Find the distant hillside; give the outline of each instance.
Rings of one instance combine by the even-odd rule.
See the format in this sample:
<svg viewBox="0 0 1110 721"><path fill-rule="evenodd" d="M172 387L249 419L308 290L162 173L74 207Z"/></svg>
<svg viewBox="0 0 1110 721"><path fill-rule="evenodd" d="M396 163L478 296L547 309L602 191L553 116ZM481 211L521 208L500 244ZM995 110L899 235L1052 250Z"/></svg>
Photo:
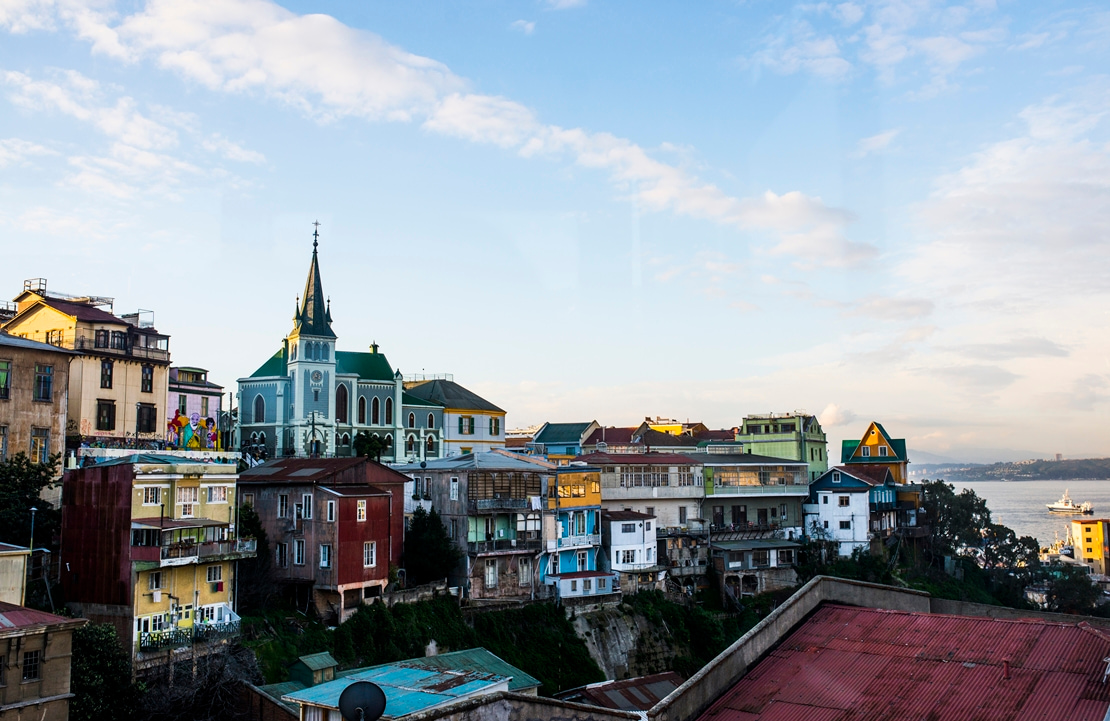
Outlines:
<svg viewBox="0 0 1110 721"><path fill-rule="evenodd" d="M996 463L987 465L973 464L915 464L910 467L914 477L910 480L935 479L970 481L1006 480L1039 480L1060 479L1099 480L1110 479L1110 458L1096 459L1082 459L1055 461L1041 460Z"/></svg>

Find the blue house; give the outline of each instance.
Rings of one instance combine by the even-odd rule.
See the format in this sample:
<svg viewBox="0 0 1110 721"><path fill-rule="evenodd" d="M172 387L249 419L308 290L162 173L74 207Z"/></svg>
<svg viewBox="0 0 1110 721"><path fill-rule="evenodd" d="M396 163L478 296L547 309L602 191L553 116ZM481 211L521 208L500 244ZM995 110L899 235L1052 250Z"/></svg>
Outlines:
<svg viewBox="0 0 1110 721"><path fill-rule="evenodd" d="M600 468L577 464L557 468L549 480L545 529L546 550L540 564L541 582L553 586L558 597L562 598L606 594L619 592L618 575L612 572L600 570L599 560L602 538Z"/></svg>

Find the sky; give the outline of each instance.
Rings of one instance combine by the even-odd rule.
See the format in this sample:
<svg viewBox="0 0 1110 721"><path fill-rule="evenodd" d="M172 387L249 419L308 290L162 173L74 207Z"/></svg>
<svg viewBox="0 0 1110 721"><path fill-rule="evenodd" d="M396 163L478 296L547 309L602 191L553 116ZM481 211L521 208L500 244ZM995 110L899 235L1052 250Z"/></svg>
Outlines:
<svg viewBox="0 0 1110 721"><path fill-rule="evenodd" d="M895 0L872 2L605 2L598 0L327 2L248 0L0 0L0 290L14 299L26 278L46 277L50 291L114 297L116 312L151 309L177 364L203 367L230 389L280 347L307 274L314 220L320 222L320 263L341 350L364 350L374 341L402 373L445 373L507 410L507 426L595 419L606 425L634 425L649 415L699 420L713 427L737 426L746 414L805 410L818 415L832 442L859 437L874 419L925 459L1008 460L1059 452L1071 457L1110 456L1110 11L1100 3Z"/></svg>

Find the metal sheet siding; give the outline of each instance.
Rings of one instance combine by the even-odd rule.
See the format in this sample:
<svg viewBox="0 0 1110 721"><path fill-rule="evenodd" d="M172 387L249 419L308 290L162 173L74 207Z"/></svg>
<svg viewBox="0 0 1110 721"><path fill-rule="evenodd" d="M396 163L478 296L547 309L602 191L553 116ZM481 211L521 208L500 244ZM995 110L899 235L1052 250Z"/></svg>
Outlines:
<svg viewBox="0 0 1110 721"><path fill-rule="evenodd" d="M344 585L388 578L390 529L390 498L381 496L369 496L362 498L345 496L337 498L338 537L336 555L338 584ZM363 565L363 550L365 542L376 542L376 565L368 568ZM365 500L367 505L366 521L357 521L358 500Z"/></svg>
<svg viewBox="0 0 1110 721"><path fill-rule="evenodd" d="M132 600L130 549L131 500L133 472L131 465L117 465L100 468L86 468L70 471L64 476L62 506L62 581L66 599L73 602L131 606Z"/></svg>

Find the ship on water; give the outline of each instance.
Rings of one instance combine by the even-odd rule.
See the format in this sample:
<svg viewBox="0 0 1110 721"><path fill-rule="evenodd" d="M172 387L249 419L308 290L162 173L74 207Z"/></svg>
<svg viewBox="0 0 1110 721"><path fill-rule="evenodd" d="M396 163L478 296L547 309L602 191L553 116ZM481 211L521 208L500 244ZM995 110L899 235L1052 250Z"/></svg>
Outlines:
<svg viewBox="0 0 1110 721"><path fill-rule="evenodd" d="M1085 502L1077 504L1070 499L1067 488L1059 501L1050 504L1046 504L1049 511L1054 513L1082 515L1093 514L1093 509L1090 502Z"/></svg>

